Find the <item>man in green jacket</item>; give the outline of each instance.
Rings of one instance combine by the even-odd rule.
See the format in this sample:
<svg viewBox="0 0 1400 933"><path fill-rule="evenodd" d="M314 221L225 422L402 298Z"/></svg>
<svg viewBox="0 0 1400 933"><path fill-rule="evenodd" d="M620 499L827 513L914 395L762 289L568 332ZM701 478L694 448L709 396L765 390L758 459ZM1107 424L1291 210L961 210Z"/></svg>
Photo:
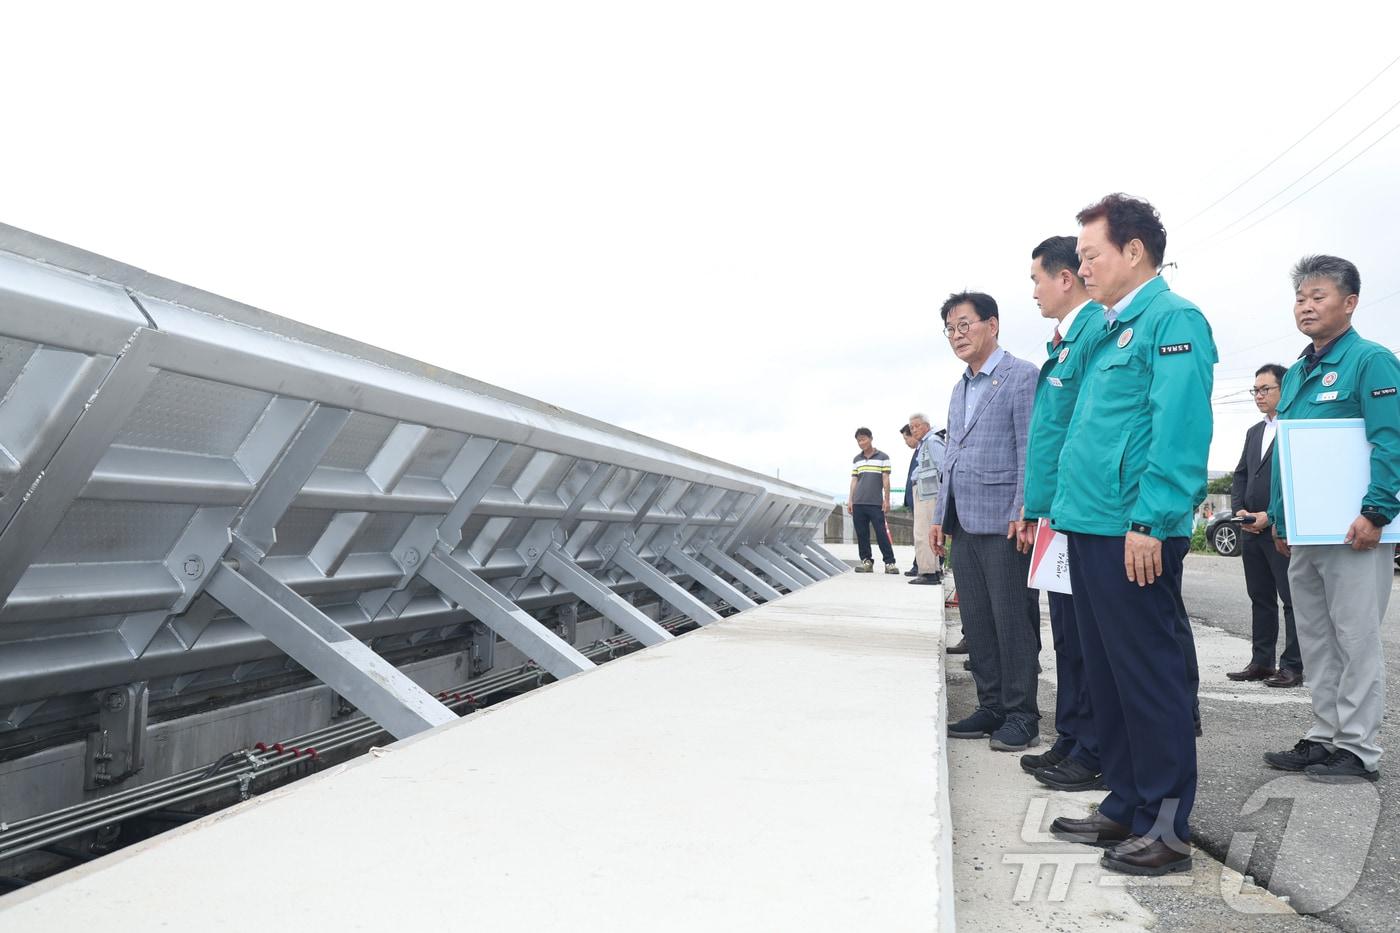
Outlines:
<svg viewBox="0 0 1400 933"><path fill-rule="evenodd" d="M1350 324L1359 299L1360 279L1356 265L1339 257L1316 255L1303 258L1292 271L1297 327L1312 340L1283 379L1278 415L1280 422L1297 419L1363 419L1370 444L1370 482L1341 545L1288 545L1280 468L1273 471L1268 516L1279 552L1291 556L1288 579L1292 591L1297 632L1313 708L1314 724L1292 750L1264 754L1265 761L1278 769L1303 772L1319 781L1376 780L1382 751L1376 741L1385 709L1384 661L1380 628L1390 595L1393 571L1390 545L1379 546L1382 530L1400 511L1400 360L1386 347L1361 338Z"/></svg>
<svg viewBox="0 0 1400 933"><path fill-rule="evenodd" d="M1196 790L1196 748L1190 673L1195 647L1182 634L1180 587L1195 507L1205 498L1212 417L1210 398L1217 355L1209 323L1195 305L1173 293L1158 273L1165 252L1166 234L1155 209L1145 201L1115 193L1079 213L1081 273L1090 294L1106 307L1104 337L1083 365L1084 382L1064 440L1050 515L1054 528L1068 533L1071 582L1104 778L1110 792L1088 820L1056 819L1052 833L1109 846L1100 864L1111 870L1144 876L1191 870L1189 816Z"/></svg>
<svg viewBox="0 0 1400 933"><path fill-rule="evenodd" d="M1042 315L1056 322L1040 372L1029 432L1024 499L1024 518L1029 522L1050 517L1063 441L1085 376L1084 367L1105 334L1104 307L1091 299L1078 272L1077 240L1072 236L1047 238L1032 251L1031 270L1034 297ZM1056 669L1055 743L1045 754L1021 756L1021 767L1045 785L1068 792L1102 788L1099 748L1084 673L1084 662L1072 596L1051 591L1048 596Z"/></svg>

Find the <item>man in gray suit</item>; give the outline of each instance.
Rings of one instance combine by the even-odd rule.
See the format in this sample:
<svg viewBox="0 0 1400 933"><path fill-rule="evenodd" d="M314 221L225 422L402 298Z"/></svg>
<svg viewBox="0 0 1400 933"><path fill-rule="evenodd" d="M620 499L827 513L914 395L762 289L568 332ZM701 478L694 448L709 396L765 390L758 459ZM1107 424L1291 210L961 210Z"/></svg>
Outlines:
<svg viewBox="0 0 1400 933"><path fill-rule="evenodd" d="M1029 591L1026 585L1034 524L1021 521L1028 431L1039 370L1032 363L1015 358L998 345L999 313L993 297L976 291L952 294L940 309L951 348L968 367L954 388L949 408L947 446L929 541L941 556L945 534L957 540L956 568L963 629L978 695L978 707L971 716L950 725L948 735L957 738L989 737L992 749L1017 752L1039 743L1037 696L1038 622L1028 612Z"/></svg>

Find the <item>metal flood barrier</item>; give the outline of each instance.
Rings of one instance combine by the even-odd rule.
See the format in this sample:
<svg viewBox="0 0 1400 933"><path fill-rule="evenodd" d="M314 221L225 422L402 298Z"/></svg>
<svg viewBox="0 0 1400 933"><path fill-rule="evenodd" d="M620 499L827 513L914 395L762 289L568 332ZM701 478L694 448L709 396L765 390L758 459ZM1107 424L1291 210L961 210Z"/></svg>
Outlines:
<svg viewBox="0 0 1400 933"><path fill-rule="evenodd" d="M646 646L674 637L629 598L642 590L703 625L716 621L721 603L741 610L847 569L814 542L832 503L819 494L272 315L10 228L0 228L0 737L95 710L90 786L114 785L139 769L147 700L206 685L213 671L240 683L299 664L397 738L455 719L455 715L375 650L489 628L485 653L500 638L557 679L594 667L558 621L585 605Z"/></svg>

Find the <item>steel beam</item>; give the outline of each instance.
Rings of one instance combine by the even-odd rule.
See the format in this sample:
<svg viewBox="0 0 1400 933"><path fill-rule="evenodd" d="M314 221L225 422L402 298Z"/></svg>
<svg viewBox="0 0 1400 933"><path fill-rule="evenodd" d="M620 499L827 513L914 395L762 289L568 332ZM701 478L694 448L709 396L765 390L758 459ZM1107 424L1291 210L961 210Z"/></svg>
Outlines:
<svg viewBox="0 0 1400 933"><path fill-rule="evenodd" d="M28 489L9 492L23 502L0 534L0 605L7 599L27 569L43 549L106 451L157 373L151 365L157 334L141 329L103 379L95 394L86 402L86 408Z"/></svg>
<svg viewBox="0 0 1400 933"><path fill-rule="evenodd" d="M779 599L783 594L741 563L725 553L713 544L706 544L700 553L718 568L733 577L740 583L766 601Z"/></svg>
<svg viewBox="0 0 1400 933"><path fill-rule="evenodd" d="M545 551L539 563L540 569L598 612L644 645L648 646L670 640L674 637L658 624L646 616L620 596L605 586L587 571L572 561L556 544Z"/></svg>
<svg viewBox="0 0 1400 933"><path fill-rule="evenodd" d="M627 546L623 545L618 547L613 559L619 566L660 597L702 625L720 620L721 616L713 609L638 555Z"/></svg>
<svg viewBox="0 0 1400 933"><path fill-rule="evenodd" d="M769 575L773 580L793 591L803 588L806 584L799 581L794 572L784 563L777 561L747 545L740 545L735 550L735 554Z"/></svg>
<svg viewBox="0 0 1400 933"><path fill-rule="evenodd" d="M421 570L422 577L479 621L502 637L549 673L560 679L593 668L594 664L573 647L513 603L473 571L449 555L435 551L425 561Z"/></svg>
<svg viewBox="0 0 1400 933"><path fill-rule="evenodd" d="M408 677L251 559L248 553L235 562L224 562L207 584L207 593L250 625L391 734L402 739L455 720L456 716Z"/></svg>
<svg viewBox="0 0 1400 933"><path fill-rule="evenodd" d="M791 560L774 550L766 544L760 543L754 546L753 550L786 569L790 576L794 577L803 586L816 582L816 578L809 572L798 566Z"/></svg>
<svg viewBox="0 0 1400 933"><path fill-rule="evenodd" d="M255 548L260 557L268 552L276 541L275 528L343 428L351 413L345 409L317 405L266 476L234 527L234 535Z"/></svg>
<svg viewBox="0 0 1400 933"><path fill-rule="evenodd" d="M837 574L849 572L850 568L821 547L815 544L806 544L802 551L811 558L820 562Z"/></svg>
<svg viewBox="0 0 1400 933"><path fill-rule="evenodd" d="M807 557L795 549L781 542L773 542L769 546L774 552L783 557L805 574L815 580L821 580L832 576L834 572Z"/></svg>
<svg viewBox="0 0 1400 933"><path fill-rule="evenodd" d="M663 554L664 559L691 577L704 588L714 595L726 601L738 611L756 607L757 603L721 577L714 571L683 551L679 545L674 545Z"/></svg>

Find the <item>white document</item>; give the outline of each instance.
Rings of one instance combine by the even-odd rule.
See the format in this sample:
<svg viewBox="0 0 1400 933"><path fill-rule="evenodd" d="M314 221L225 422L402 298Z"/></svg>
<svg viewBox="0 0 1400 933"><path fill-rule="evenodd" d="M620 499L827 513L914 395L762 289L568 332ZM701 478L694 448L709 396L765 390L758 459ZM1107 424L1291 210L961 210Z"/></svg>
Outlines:
<svg viewBox="0 0 1400 933"><path fill-rule="evenodd" d="M1068 595L1071 590L1066 536L1053 530L1048 519L1042 517L1038 522L1027 585L1033 589L1041 589Z"/></svg>
<svg viewBox="0 0 1400 933"><path fill-rule="evenodd" d="M1343 544L1349 527L1359 514L1362 500L1370 483L1370 459L1372 446L1366 438L1363 419L1303 419L1280 421L1275 441L1288 542L1292 545ZM1400 542L1400 523L1392 521L1383 531L1381 541L1388 544Z"/></svg>

